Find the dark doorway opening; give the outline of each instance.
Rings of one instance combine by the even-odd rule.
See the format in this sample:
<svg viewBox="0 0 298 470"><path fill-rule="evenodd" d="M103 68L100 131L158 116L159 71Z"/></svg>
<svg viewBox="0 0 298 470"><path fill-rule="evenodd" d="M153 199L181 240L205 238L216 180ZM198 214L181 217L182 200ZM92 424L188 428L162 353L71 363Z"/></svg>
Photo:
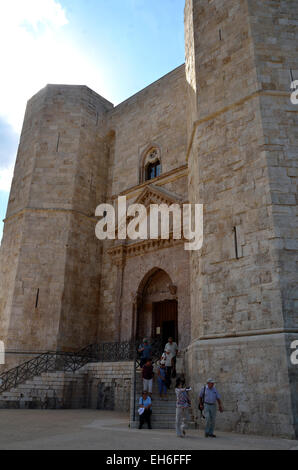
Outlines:
<svg viewBox="0 0 298 470"><path fill-rule="evenodd" d="M164 321L162 325L162 340L163 346L168 343L168 338L171 337L176 341L176 325L175 321Z"/></svg>
<svg viewBox="0 0 298 470"><path fill-rule="evenodd" d="M162 341L164 347L167 342L169 337L173 337L174 341L178 342L178 304L177 300L168 300L161 302L153 303L152 322L152 338L161 337Z"/></svg>

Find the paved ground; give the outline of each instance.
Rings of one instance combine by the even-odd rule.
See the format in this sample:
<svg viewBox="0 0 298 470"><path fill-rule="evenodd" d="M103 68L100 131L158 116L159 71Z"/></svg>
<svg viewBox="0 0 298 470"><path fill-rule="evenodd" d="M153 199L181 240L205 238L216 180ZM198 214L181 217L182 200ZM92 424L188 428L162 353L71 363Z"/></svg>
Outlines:
<svg viewBox="0 0 298 470"><path fill-rule="evenodd" d="M23 449L45 450L64 449L132 450L144 449L149 450L176 450L233 449L250 450L255 449L282 450L293 449L298 450L298 441L249 436L218 432L217 439L204 438L202 431L189 431L186 438L182 439L176 437L174 430L136 430L128 428L128 416L115 412L87 410L68 410L58 411L42 410L0 410L0 450L12 449L16 450Z"/></svg>

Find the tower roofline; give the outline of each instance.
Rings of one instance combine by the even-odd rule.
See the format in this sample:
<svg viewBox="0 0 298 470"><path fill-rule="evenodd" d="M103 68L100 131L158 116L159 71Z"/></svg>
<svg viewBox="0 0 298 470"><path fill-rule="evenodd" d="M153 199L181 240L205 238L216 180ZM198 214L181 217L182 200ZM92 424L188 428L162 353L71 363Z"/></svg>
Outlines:
<svg viewBox="0 0 298 470"><path fill-rule="evenodd" d="M78 89L85 89L92 93L92 94L96 95L97 99L98 99L104 103L102 104L108 105L106 106L114 108L114 104L95 91L91 88L85 85L81 85L61 84L48 84L43 88L41 89L31 97L28 101L29 102L35 98L38 95L43 92L47 89L52 88L62 88L67 89L65 88L71 89L69 88Z"/></svg>
<svg viewBox="0 0 298 470"><path fill-rule="evenodd" d="M114 109L116 109L120 108L120 107L144 92L151 87L162 81L167 78L171 75L177 72L185 67L185 63L182 64L164 75L147 86L143 88L115 106Z"/></svg>

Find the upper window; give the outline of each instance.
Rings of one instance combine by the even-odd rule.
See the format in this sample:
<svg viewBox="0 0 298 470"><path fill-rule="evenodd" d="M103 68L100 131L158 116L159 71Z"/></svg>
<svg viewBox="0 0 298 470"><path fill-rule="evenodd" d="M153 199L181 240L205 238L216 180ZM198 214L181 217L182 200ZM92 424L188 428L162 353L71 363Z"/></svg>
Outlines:
<svg viewBox="0 0 298 470"><path fill-rule="evenodd" d="M147 181L155 178L161 175L161 166L160 153L158 149L156 148L152 148L147 154L145 158L144 173L144 180Z"/></svg>
<svg viewBox="0 0 298 470"><path fill-rule="evenodd" d="M150 180L160 176L161 172L161 166L159 161L156 161L158 162L148 164L146 174L146 180Z"/></svg>

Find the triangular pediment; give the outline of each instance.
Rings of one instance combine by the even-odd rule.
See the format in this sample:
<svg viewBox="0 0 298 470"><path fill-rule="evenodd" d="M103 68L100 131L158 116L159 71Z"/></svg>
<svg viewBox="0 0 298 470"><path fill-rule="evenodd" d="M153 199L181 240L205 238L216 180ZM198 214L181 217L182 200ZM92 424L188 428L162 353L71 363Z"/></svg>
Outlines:
<svg viewBox="0 0 298 470"><path fill-rule="evenodd" d="M169 206L175 204L182 205L184 201L182 197L162 187L161 187L152 184L145 187L139 195L133 200L128 203L128 207L134 204L139 204L143 205L146 209L148 222L147 221L148 230L150 225L149 223L150 205L156 204L159 205L165 204ZM121 245L125 244L134 245L139 242L126 240L121 242ZM127 226L132 218L128 216L126 218L126 222L122 220L120 223L122 226L125 222ZM119 224L119 220L117 220L116 229L116 238L118 238Z"/></svg>
<svg viewBox="0 0 298 470"><path fill-rule="evenodd" d="M152 204L169 204L167 205L176 204L182 204L183 200L180 196L162 187L158 186L152 184L147 186L138 196L134 202L134 204L142 204L146 207L148 207Z"/></svg>

